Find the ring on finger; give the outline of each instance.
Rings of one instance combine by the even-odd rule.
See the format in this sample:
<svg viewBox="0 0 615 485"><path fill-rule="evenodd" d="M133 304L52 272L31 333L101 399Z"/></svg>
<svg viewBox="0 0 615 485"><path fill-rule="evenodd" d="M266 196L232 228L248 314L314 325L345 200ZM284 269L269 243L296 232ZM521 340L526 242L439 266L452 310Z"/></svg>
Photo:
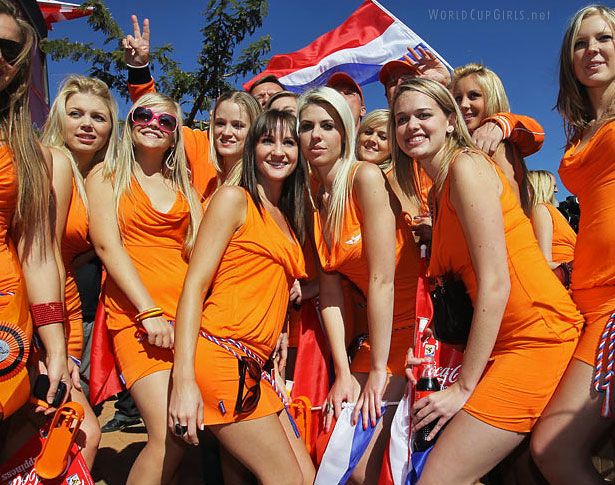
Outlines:
<svg viewBox="0 0 615 485"><path fill-rule="evenodd" d="M187 433L188 427L184 425L181 425L178 423L175 424L174 432L176 436L182 436Z"/></svg>
<svg viewBox="0 0 615 485"><path fill-rule="evenodd" d="M329 402L327 402L324 408L324 413L327 414L331 414L333 411L333 405Z"/></svg>

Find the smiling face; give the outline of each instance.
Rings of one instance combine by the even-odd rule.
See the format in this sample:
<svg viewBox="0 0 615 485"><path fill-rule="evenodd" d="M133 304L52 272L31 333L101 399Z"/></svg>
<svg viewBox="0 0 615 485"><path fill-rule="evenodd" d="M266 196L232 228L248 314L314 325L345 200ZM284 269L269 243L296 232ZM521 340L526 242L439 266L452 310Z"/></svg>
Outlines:
<svg viewBox="0 0 615 485"><path fill-rule="evenodd" d="M479 127L486 115L485 94L478 82L475 75L471 74L456 81L453 88L452 94L459 107L464 120L470 133Z"/></svg>
<svg viewBox="0 0 615 485"><path fill-rule="evenodd" d="M97 95L86 93L76 93L67 98L65 109L66 115L63 121L65 144L77 159L91 160L95 154L105 147L108 142L112 129L111 115L107 104Z"/></svg>
<svg viewBox="0 0 615 485"><path fill-rule="evenodd" d="M358 134L357 147L358 159L376 164L382 163L390 158L390 150L387 131L387 123L374 124L376 125L366 127Z"/></svg>
<svg viewBox="0 0 615 485"><path fill-rule="evenodd" d="M587 17L582 21L573 45L573 67L575 76L580 83L589 88L597 88L609 86L615 79L615 44L613 28L601 15L596 14Z"/></svg>
<svg viewBox="0 0 615 485"><path fill-rule="evenodd" d="M242 106L229 99L220 103L216 110L213 122L214 147L217 153L224 166L231 166L241 158L246 137L251 123L247 112Z"/></svg>
<svg viewBox="0 0 615 485"><path fill-rule="evenodd" d="M432 97L416 91L407 90L398 96L394 106L395 134L397 143L402 151L411 158L421 161L431 161L445 146L447 132L451 131L453 127L450 122L449 118Z"/></svg>
<svg viewBox="0 0 615 485"><path fill-rule="evenodd" d="M169 132L160 128L158 116L163 113L167 113L177 117L174 106L156 105L150 106L142 106L150 109L155 116L151 120L148 124L141 124L132 122L131 132L133 145L138 159L138 153L142 151L157 152L164 153L175 144L176 132Z"/></svg>
<svg viewBox="0 0 615 485"><path fill-rule="evenodd" d="M329 104L310 104L305 107L300 114L299 131L302 154L312 167L316 168L334 164L341 157L342 149L342 141L344 138L344 131L341 119L335 110Z"/></svg>
<svg viewBox="0 0 615 485"><path fill-rule="evenodd" d="M261 107L264 107L271 96L272 96L276 93L284 90L281 86L276 83L272 82L265 82L260 84L253 88L251 92L252 96L257 100Z"/></svg>
<svg viewBox="0 0 615 485"><path fill-rule="evenodd" d="M258 173L257 177L259 181L282 182L293 173L297 165L299 148L288 127L284 127L277 125L275 132L264 133L258 141L255 148L255 159Z"/></svg>

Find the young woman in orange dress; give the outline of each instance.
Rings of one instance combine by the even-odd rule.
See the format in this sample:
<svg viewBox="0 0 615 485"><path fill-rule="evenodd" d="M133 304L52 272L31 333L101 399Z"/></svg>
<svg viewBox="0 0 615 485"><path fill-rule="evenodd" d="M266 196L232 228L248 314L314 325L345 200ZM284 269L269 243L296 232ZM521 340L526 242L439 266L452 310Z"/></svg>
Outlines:
<svg viewBox="0 0 615 485"><path fill-rule="evenodd" d="M61 285L51 224L54 216L51 183L52 160L50 152L39 144L33 130L28 103L31 65L31 50L35 41L35 33L27 21L20 18L12 2L0 0L0 254L0 346L3 350L3 358L0 364L0 432L10 429L5 420L14 413L28 400L30 393L26 364L34 332L42 343L40 356L43 372L48 374L50 383L46 401L52 403L61 380L71 390L71 380L67 364ZM10 442L7 436L3 434L0 449ZM36 410L54 411L40 406Z"/></svg>
<svg viewBox="0 0 615 485"><path fill-rule="evenodd" d="M576 234L566 219L557 208L555 196L557 189L554 175L544 170L528 171L528 177L531 212L531 222L540 247L551 268L554 269L564 263L571 263L574 258L574 250L576 242Z"/></svg>
<svg viewBox="0 0 615 485"><path fill-rule="evenodd" d="M84 180L94 165L107 159L115 159L116 153L117 106L106 84L98 79L75 75L71 75L63 82L51 107L43 135L42 142L51 149L54 156L54 171L53 186L57 201L56 234L61 246L62 259L66 276L64 296L65 301L67 346L69 357L69 366L78 372L84 349L84 325L81 309L81 300L76 281L76 270L93 259L95 254L88 235L87 199ZM70 399L80 402L85 409L85 418L80 427L83 434L78 441L82 449L82 454L88 466L92 467L100 439L100 427L77 378ZM86 296L98 300L98 294Z"/></svg>
<svg viewBox="0 0 615 485"><path fill-rule="evenodd" d="M535 461L550 483L605 483L591 463L592 448L611 428L611 421L601 416L601 407L612 403L597 392L592 381L601 337L609 320L615 312L615 229L613 222L615 211L615 172L612 167L615 148L615 9L604 6L589 6L578 11L571 20L564 36L560 57L560 87L557 106L564 119L568 145L559 169L561 180L572 193L576 195L582 208L575 250L571 289L573 298L585 320L584 328L572 360L552 400L546 409L532 437L532 450Z"/></svg>
<svg viewBox="0 0 615 485"><path fill-rule="evenodd" d="M315 246L322 268L320 279L320 304L325 329L331 349L335 371L335 382L324 404L325 430L329 429L334 414L339 416L343 402L356 403L354 421L362 413L361 426L377 426L372 442L354 472L352 479L358 482L377 480L380 468L367 463L379 463L388 437L388 423L394 413L390 411L377 423L383 401L397 401L403 394L405 383L406 350L412 343L415 320L415 299L419 265L418 249L403 219L401 206L388 187L382 171L374 164L357 161L355 157L355 131L350 111L344 97L330 88L319 88L303 95L299 101L299 128L302 154L320 181L311 219ZM362 345L349 367L345 343L345 311L341 284L342 274L358 287L366 298L369 340Z"/></svg>
<svg viewBox="0 0 615 485"><path fill-rule="evenodd" d="M148 434L147 443L134 462L126 483L152 484L167 483L171 481L183 454L183 444L168 432L166 425L167 392L173 359L173 326L182 282L186 272L188 257L198 229L202 213L198 198L190 183L184 151L181 124L181 111L178 105L166 96L154 93L142 96L132 107L126 121L117 158L106 160L92 169L86 181L89 211L91 240L108 273L103 299L116 361L125 383L143 418Z"/></svg>
<svg viewBox="0 0 615 485"><path fill-rule="evenodd" d="M198 443L196 431L206 425L227 450L253 473L262 484L293 483L313 483L314 469L303 442L295 435L282 401L265 366L273 352L285 321L291 287L296 279L304 277L304 261L300 242L305 234L303 213L306 173L305 167L298 162L298 142L295 117L289 113L273 110L262 114L256 119L247 136L239 186L223 186L212 196L199 232L179 303L176 326L175 355L168 422L169 428L193 445Z"/></svg>
<svg viewBox="0 0 615 485"><path fill-rule="evenodd" d="M574 351L582 322L582 318L567 292L550 269L533 235L531 223L520 207L517 196L501 169L481 151L475 149L457 104L449 91L434 81L414 79L400 86L395 95L389 132L394 134L392 150L396 171L410 171L411 160L418 161L434 181L435 205L432 246L429 271L432 276L454 275L464 283L472 302L474 311L459 379L448 388L421 399L414 405L413 428L417 429L436 421L430 440L448 423L428 457L419 484L446 483L471 484L477 481L515 448L532 429L552 395Z"/></svg>
<svg viewBox="0 0 615 485"><path fill-rule="evenodd" d="M492 157L505 174L510 184L517 195L525 211L529 214L526 174L527 170L523 157L531 155L540 149L544 140L544 132L541 126L532 118L511 113L507 96L500 78L491 70L480 64L471 63L454 69L450 89L460 109L469 132L477 147Z"/></svg>

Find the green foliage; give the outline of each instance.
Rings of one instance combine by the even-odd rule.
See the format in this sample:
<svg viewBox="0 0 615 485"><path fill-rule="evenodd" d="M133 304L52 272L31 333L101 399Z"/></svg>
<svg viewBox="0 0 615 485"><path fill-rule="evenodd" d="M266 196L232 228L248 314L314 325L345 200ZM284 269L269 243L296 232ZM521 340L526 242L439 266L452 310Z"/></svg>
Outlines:
<svg viewBox="0 0 615 485"><path fill-rule="evenodd" d="M261 71L266 63L263 57L270 51L270 38L267 34L251 42L236 54L241 44L261 26L268 9L268 0L210 0L204 13L205 25L201 30L203 36L201 50L196 60L197 68L193 71L185 71L173 58L173 47L168 44L150 50L151 64L156 73L157 89L175 99L190 110L185 123L191 126L199 113L206 113L214 100L222 92L233 87L232 82L240 76L246 76ZM66 59L85 62L91 65L87 73L104 81L123 98L128 99L126 84L126 67L124 63L121 41L125 35L102 0L86 0L81 7L93 7L93 13L86 19L93 31L101 33L104 37L103 48L87 43L71 41L67 38L43 41L42 48L54 61Z"/></svg>

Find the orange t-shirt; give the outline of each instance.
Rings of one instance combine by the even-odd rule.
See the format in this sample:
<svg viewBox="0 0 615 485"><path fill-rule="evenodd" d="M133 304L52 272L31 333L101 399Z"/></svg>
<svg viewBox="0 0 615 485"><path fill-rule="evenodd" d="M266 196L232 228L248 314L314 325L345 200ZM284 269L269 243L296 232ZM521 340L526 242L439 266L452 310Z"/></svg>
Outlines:
<svg viewBox="0 0 615 485"><path fill-rule="evenodd" d="M301 246L295 236L291 241L264 208L259 212L250 195L245 191L247 202L246 221L233 235L220 262L203 309L201 327L204 331L216 337L229 338L240 341L266 361L274 349L284 324L288 306L290 288L294 281L305 277L305 265Z"/></svg>
<svg viewBox="0 0 615 485"><path fill-rule="evenodd" d="M553 228L552 247L552 261L557 262L569 262L573 261L576 242L576 234L565 218L557 208L551 204L544 204L551 216Z"/></svg>
<svg viewBox="0 0 615 485"><path fill-rule="evenodd" d="M187 268L187 263L182 254L185 237L190 223L190 212L188 202L180 191L171 209L166 214L155 209L136 179L133 176L130 190L121 196L119 208L118 221L124 248L130 257L139 277L157 306L163 308L165 320L174 321L178 302ZM111 330L120 330L137 325L133 318L138 312L109 274L105 284L105 308L108 314L107 325Z"/></svg>
<svg viewBox="0 0 615 485"><path fill-rule="evenodd" d="M571 288L576 290L615 285L615 172L614 168L615 146L615 120L602 126L583 148L577 151L578 142L572 144L565 153L560 165L559 174L566 187L577 196L581 208L581 214L574 256L574 267Z"/></svg>
<svg viewBox="0 0 615 485"><path fill-rule="evenodd" d="M502 185L500 200L502 210L511 286L510 293L492 355L510 350L511 346L537 341L554 342L578 338L583 319L567 292L549 267L539 247L530 222L522 210L514 193L502 171L493 163ZM438 197L438 205L433 231L431 259L429 269L430 275L435 276L451 273L458 275L465 284L472 301L476 301L477 283L464 233L456 212L450 200L450 175Z"/></svg>
<svg viewBox="0 0 615 485"><path fill-rule="evenodd" d="M369 283L369 273L367 259L363 249L361 229L362 223L362 216L353 188L352 195L347 202L344 216L340 241L329 249L324 237L320 216L316 209L313 213L313 223L315 244L323 270L327 272L337 271L345 276L361 290L367 298ZM401 215L397 218L396 233L396 263L394 285L393 329L415 324L415 304L419 270L419 252L413 237Z"/></svg>

